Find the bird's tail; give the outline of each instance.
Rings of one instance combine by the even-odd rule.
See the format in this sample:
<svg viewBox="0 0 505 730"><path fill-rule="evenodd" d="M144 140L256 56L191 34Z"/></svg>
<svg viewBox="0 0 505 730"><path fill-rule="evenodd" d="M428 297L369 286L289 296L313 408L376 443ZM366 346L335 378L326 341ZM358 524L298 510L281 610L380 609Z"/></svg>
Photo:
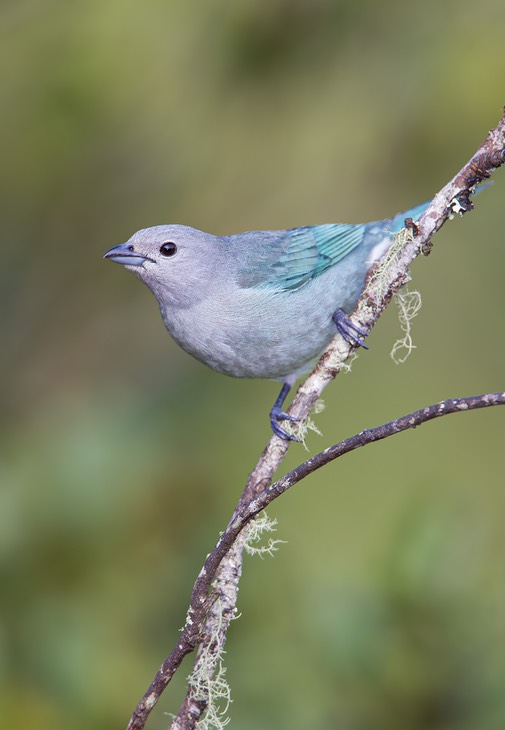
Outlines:
<svg viewBox="0 0 505 730"><path fill-rule="evenodd" d="M398 214L391 219L391 230L394 234L405 227L405 219L410 218L414 221L418 221L421 216L431 203L431 201L427 201L412 208Z"/></svg>
<svg viewBox="0 0 505 730"><path fill-rule="evenodd" d="M398 214L391 219L391 231L395 233L402 229L405 225L405 218L411 218L415 221L417 221L425 211L432 201L428 201ZM481 192L494 183L491 181L486 181L476 186L472 196Z"/></svg>

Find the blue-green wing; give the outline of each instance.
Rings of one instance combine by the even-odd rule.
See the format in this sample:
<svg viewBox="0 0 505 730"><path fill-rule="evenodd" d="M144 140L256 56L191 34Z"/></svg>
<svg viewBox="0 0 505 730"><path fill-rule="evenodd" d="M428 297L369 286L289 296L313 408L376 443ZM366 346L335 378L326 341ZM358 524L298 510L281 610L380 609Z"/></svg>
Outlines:
<svg viewBox="0 0 505 730"><path fill-rule="evenodd" d="M344 258L362 242L366 227L365 225L328 224L324 225L297 228L288 230L289 242L274 267L276 274L276 282L284 289L293 289L301 286L311 279L319 275Z"/></svg>
<svg viewBox="0 0 505 730"><path fill-rule="evenodd" d="M329 224L297 228L281 231L262 231L250 232L229 237L232 248L240 251L239 257L241 264L238 269L238 283L244 287L264 286L287 290L298 288L341 260L361 243L366 227L364 225Z"/></svg>
<svg viewBox="0 0 505 730"><path fill-rule="evenodd" d="M386 220L365 224L328 224L296 228L283 231L263 231L251 232L229 237L230 242L234 240L241 250L241 265L238 271L238 281L244 287L266 286L286 290L299 288L331 267L337 264L362 244L371 249L388 235L398 231L403 227L406 216L417 220L429 203L425 203Z"/></svg>

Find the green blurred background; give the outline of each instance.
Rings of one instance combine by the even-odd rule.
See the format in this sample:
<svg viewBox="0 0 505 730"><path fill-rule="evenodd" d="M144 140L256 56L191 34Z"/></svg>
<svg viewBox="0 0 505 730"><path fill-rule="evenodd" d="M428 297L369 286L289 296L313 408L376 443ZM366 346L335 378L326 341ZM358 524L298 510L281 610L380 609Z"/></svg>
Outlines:
<svg viewBox="0 0 505 730"><path fill-rule="evenodd" d="M498 119L505 100L504 0L399 1L245 0L237 2L8 0L0 5L2 263L1 267L2 355L0 542L2 617L0 630L1 716L9 728L96 730L123 727L162 660L178 637L193 580L228 516L269 434L268 415L278 384L226 379L180 352L166 335L153 297L130 274L101 260L105 250L145 226L177 221L217 233L328 222L359 222L382 218L429 198L460 168ZM503 528L503 411L496 409L448 418L348 456L298 486L269 510L279 521L278 537L287 541L273 560L246 559L239 604L241 619L232 625L227 650L228 677L233 691L233 728L384 730L505 728L505 534ZM388 354L400 331L394 305L383 317L349 375L340 377L325 393L326 411L316 419L324 437L309 436L311 453L355 432L443 398L503 389L503 206L505 178L500 172L471 215L448 224L436 238L433 254L414 265L414 285L423 295L423 310L414 323L415 352L403 367L394 366ZM181 697L190 661L151 717L150 728L165 728ZM294 445L284 469L306 457L302 448Z"/></svg>

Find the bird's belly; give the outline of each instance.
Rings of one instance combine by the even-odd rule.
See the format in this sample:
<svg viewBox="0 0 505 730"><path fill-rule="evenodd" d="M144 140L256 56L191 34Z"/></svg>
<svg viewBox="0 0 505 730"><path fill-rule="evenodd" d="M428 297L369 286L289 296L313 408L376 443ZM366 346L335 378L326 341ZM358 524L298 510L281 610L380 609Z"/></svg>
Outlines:
<svg viewBox="0 0 505 730"><path fill-rule="evenodd" d="M273 300L265 307L260 307L252 301L244 302L229 315L229 309L224 301L222 308L208 307L194 308L190 310L168 310L162 313L165 324L171 335L183 349L218 372L236 377L245 377L275 379L282 378L309 365L321 353L336 331L331 318L334 308L326 306L296 307L292 293L289 298L284 294L285 301Z"/></svg>

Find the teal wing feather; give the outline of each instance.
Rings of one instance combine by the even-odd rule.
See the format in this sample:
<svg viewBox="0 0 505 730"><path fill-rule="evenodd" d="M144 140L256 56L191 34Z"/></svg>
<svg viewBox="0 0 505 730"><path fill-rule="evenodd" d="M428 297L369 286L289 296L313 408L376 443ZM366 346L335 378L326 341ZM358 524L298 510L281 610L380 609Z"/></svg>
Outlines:
<svg viewBox="0 0 505 730"><path fill-rule="evenodd" d="M365 225L327 224L291 229L287 232L289 236L289 243L276 264L278 282L284 290L298 288L311 279L319 275L344 258L362 242L365 229Z"/></svg>
<svg viewBox="0 0 505 730"><path fill-rule="evenodd" d="M295 228L282 231L267 231L251 232L229 237L230 241L240 237L243 263L238 272L238 282L245 287L261 286L286 290L297 289L338 263L364 242L367 247L371 248L385 237L402 229L406 217L417 219L430 203L424 203L386 220L365 224L327 224Z"/></svg>
<svg viewBox="0 0 505 730"><path fill-rule="evenodd" d="M404 227L405 218L410 217L416 221L429 205L428 201L386 220L365 224L327 224L291 229L287 231L289 241L274 267L276 271L275 283L285 289L296 289L311 279L316 277L339 262L366 240L365 245L371 247L382 240L386 234L394 234Z"/></svg>
<svg viewBox="0 0 505 730"><path fill-rule="evenodd" d="M262 243L262 254L256 246L256 256L241 272L242 284L248 286L274 286L283 290L296 289L337 263L359 245L362 241L366 225L328 224L291 229L281 232L273 239L268 236Z"/></svg>

